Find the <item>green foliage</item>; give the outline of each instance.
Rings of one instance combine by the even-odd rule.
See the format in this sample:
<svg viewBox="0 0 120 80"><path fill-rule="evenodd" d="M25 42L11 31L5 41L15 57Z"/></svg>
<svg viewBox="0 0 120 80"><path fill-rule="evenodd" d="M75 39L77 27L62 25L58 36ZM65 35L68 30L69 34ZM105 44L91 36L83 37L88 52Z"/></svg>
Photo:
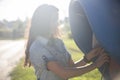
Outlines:
<svg viewBox="0 0 120 80"><path fill-rule="evenodd" d="M24 22L19 19L18 19L14 21L8 21L6 20L0 21L0 39L14 39L23 38L25 33L25 30L27 26L27 21L29 20L24 21Z"/></svg>
<svg viewBox="0 0 120 80"><path fill-rule="evenodd" d="M12 79L10 80L36 80L34 73L34 69L32 67L30 68L26 67L28 68L24 68L23 65L23 60L21 60L21 61L17 66L12 72L10 75L11 75ZM74 61L76 61L82 58L83 54L82 53L76 45L72 39L63 39L64 42L67 49L70 53ZM101 75L98 71L97 69L94 70L81 76L69 79L70 80L100 80Z"/></svg>
<svg viewBox="0 0 120 80"><path fill-rule="evenodd" d="M33 67L23 67L23 58L17 66L16 66L12 72L11 74L10 72L11 80L36 80L36 76L35 76Z"/></svg>

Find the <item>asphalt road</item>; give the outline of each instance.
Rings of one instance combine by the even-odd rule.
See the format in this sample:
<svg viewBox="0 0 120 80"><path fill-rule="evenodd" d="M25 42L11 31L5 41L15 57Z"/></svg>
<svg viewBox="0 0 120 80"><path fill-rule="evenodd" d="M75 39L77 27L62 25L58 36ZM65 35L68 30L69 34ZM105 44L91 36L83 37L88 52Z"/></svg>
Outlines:
<svg viewBox="0 0 120 80"><path fill-rule="evenodd" d="M9 74L19 61L24 55L25 44L25 40L0 40L0 80L10 80Z"/></svg>

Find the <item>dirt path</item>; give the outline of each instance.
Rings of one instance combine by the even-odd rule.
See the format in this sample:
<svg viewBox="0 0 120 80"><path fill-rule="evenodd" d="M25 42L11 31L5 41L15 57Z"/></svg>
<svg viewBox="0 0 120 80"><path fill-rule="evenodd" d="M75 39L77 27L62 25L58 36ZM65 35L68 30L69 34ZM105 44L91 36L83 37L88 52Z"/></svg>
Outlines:
<svg viewBox="0 0 120 80"><path fill-rule="evenodd" d="M9 74L13 68L14 68L16 64L24 55L24 50L25 40L19 40L15 41L17 40L12 41L8 40L10 41L6 40L8 41L2 41L4 40L0 41L0 74L1 72L0 76L0 80L10 80Z"/></svg>

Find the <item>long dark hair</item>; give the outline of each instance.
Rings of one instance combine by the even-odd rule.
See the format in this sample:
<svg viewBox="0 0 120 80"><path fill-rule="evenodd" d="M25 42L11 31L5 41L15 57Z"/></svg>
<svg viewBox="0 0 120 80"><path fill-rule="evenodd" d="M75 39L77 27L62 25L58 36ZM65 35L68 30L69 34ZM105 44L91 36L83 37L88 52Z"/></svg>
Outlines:
<svg viewBox="0 0 120 80"><path fill-rule="evenodd" d="M60 34L59 33L57 26L56 25L56 30L53 32L52 28L51 25L52 27L51 23L56 23L57 20L58 22L58 9L55 7L51 5L44 4L44 5L39 6L35 11L32 18L30 31L29 32L29 38L27 44L26 51L25 52L26 56L25 57L25 61L24 65L25 67L28 63L30 66L29 55L29 50L30 46L37 36L42 36L43 37L48 36L52 37Z"/></svg>

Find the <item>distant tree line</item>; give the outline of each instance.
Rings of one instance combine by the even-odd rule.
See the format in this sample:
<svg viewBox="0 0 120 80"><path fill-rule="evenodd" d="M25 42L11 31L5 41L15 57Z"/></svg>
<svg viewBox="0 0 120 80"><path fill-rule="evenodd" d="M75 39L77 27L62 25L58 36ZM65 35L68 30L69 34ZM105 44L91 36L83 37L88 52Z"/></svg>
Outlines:
<svg viewBox="0 0 120 80"><path fill-rule="evenodd" d="M20 21L22 20L18 19L14 21L10 21L4 20L0 21L0 39L15 39L24 38L28 38L28 34L30 26L31 20L31 19L26 18L26 20L24 21ZM63 35L69 37L67 38L72 38L70 27L69 22L69 18L67 17L65 17L64 20L60 20L60 26L63 26L61 28Z"/></svg>
<svg viewBox="0 0 120 80"><path fill-rule="evenodd" d="M0 39L14 39L23 38L25 34L26 28L29 20L27 19L24 21L20 21L22 20L18 19L15 21L8 21L6 20L0 21Z"/></svg>

